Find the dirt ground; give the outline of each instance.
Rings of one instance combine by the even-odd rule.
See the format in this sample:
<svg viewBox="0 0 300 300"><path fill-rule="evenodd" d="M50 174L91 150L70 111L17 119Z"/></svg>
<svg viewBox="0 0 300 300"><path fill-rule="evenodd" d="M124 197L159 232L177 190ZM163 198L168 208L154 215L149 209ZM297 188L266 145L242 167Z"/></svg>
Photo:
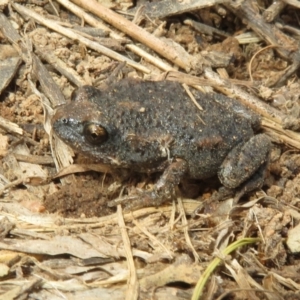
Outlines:
<svg viewBox="0 0 300 300"><path fill-rule="evenodd" d="M64 0L54 1L27 1L13 2L0 0L0 192L0 299L300 299L300 181L300 122L300 82L298 77L300 61L299 41L300 31L300 4L294 0L269 1L265 0L225 1L137 1L89 0L68 2ZM90 158L76 153L52 134L51 119L56 107L68 102L75 88L84 85L100 86L113 78L117 80L129 77L150 80L174 80L208 93L215 92L235 98L261 116L262 124L260 131L268 135L273 144L264 187L247 194L236 204L232 198L211 202L213 193L221 187L217 177L207 180L186 180L178 187L178 199L159 207L150 207L128 212L121 207L109 207L107 203L123 194L134 194L137 188L151 189L161 174L137 174L116 172L109 166L94 163Z"/></svg>

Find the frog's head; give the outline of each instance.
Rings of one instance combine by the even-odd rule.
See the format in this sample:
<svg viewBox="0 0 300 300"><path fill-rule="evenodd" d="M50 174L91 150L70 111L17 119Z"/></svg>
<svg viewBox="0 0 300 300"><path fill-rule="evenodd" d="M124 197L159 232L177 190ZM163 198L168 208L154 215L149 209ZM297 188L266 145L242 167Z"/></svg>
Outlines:
<svg viewBox="0 0 300 300"><path fill-rule="evenodd" d="M118 128L115 128L111 121L105 113L99 110L99 106L81 95L81 99L58 107L52 119L52 126L55 133L59 138L78 152L97 161L108 164L118 166L122 166L123 164L119 154L121 134L119 134Z"/></svg>

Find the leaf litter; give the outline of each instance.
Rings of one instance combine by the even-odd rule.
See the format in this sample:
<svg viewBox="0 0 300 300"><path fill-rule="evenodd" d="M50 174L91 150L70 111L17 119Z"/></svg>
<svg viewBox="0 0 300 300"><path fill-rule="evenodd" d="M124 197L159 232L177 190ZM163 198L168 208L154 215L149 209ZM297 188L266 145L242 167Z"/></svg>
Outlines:
<svg viewBox="0 0 300 300"><path fill-rule="evenodd" d="M83 299L170 299L282 299L300 299L299 272L299 227L300 221L298 188L299 174L299 81L297 75L299 64L299 8L296 3L287 1L201 1L153 1L148 3L125 1L59 1L55 2L1 3L0 26L1 84L0 155L1 224L0 261L0 299ZM263 119L263 129L274 142L269 170L264 189L250 195L243 201L234 207L231 199L216 203L206 202L218 185L214 180L203 183L190 183L182 193L183 198L158 208L146 208L128 213L107 207L106 202L119 196L124 188L151 186L155 179L144 175L128 180L128 174L115 174L109 167L94 164L86 158L75 156L72 150L51 135L51 110L69 99L74 87L85 84L95 85L106 80L120 62L127 62L117 76L176 80L207 92L216 91L238 99L261 115ZM101 37L93 35L93 26L101 30ZM196 217L191 216L201 202L202 208Z"/></svg>

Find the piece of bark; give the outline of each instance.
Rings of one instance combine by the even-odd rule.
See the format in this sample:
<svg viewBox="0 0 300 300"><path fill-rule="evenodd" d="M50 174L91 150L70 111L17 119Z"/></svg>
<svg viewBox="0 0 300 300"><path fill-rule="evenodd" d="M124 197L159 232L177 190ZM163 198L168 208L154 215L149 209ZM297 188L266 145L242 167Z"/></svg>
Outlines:
<svg viewBox="0 0 300 300"><path fill-rule="evenodd" d="M53 107L63 104L66 102L64 97L61 91L55 82L49 74L48 71L37 56L33 54L32 53L33 69L33 75L37 78L41 85L42 90L43 92L50 101Z"/></svg>
<svg viewBox="0 0 300 300"><path fill-rule="evenodd" d="M5 37L13 44L17 44L21 37L11 24L3 13L0 13L0 29Z"/></svg>
<svg viewBox="0 0 300 300"><path fill-rule="evenodd" d="M15 57L20 57L19 52L17 52L15 48L9 44L0 44L0 61L4 60L8 58ZM1 26L0 29L1 31Z"/></svg>
<svg viewBox="0 0 300 300"><path fill-rule="evenodd" d="M234 58L234 54L232 53L227 53L219 51L201 51L201 54L204 59L208 62L210 67L215 68L219 68L226 67L232 62Z"/></svg>
<svg viewBox="0 0 300 300"><path fill-rule="evenodd" d="M3 90L7 87L15 75L21 63L21 59L18 57L10 57L12 58L8 58L2 61L0 61L0 94L1 94Z"/></svg>
<svg viewBox="0 0 300 300"><path fill-rule="evenodd" d="M271 22L276 18L285 7L286 5L287 4L282 1L278 0L279 1L275 1L264 11L263 16L266 22L270 23Z"/></svg>
<svg viewBox="0 0 300 300"><path fill-rule="evenodd" d="M110 38L95 38L95 41L100 42L98 43L112 50L119 52L123 52L125 51L125 47L122 45L120 41Z"/></svg>
<svg viewBox="0 0 300 300"><path fill-rule="evenodd" d="M184 24L188 25L195 29L196 31L209 35L216 35L225 38L230 36L229 34L224 31L218 29L207 25L190 19L186 19L184 22Z"/></svg>
<svg viewBox="0 0 300 300"><path fill-rule="evenodd" d="M164 18L169 16L176 15L197 10L207 7L209 7L219 3L224 3L224 0L201 0L203 1L195 0L184 1L172 0L166 0L158 2L146 2L143 13L152 18ZM136 10L132 10L133 13Z"/></svg>

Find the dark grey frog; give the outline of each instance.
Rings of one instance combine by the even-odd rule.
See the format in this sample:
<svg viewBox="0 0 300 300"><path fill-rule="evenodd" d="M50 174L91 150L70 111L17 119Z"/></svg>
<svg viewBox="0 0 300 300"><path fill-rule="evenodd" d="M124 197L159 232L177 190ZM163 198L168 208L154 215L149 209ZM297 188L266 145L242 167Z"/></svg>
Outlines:
<svg viewBox="0 0 300 300"><path fill-rule="evenodd" d="M258 187L262 185L271 147L271 143L266 135L253 133L260 128L260 121L259 117L234 100L219 94L204 94L194 90L194 95L203 110L199 110L191 100L179 83L167 81L141 81L134 79L123 79L104 89L100 90L90 86L84 86L78 89L73 93L72 102L58 108L52 120L53 128L58 137L77 151L99 162L111 165L114 168L127 168L137 172L162 172L162 175L151 191L141 190L135 195L126 197L126 206L130 208L140 207L153 205L157 206L165 201L175 197L175 188L183 177L202 179L208 178L217 174L223 186L230 190L238 189L240 194ZM114 201L111 205L118 203Z"/></svg>

